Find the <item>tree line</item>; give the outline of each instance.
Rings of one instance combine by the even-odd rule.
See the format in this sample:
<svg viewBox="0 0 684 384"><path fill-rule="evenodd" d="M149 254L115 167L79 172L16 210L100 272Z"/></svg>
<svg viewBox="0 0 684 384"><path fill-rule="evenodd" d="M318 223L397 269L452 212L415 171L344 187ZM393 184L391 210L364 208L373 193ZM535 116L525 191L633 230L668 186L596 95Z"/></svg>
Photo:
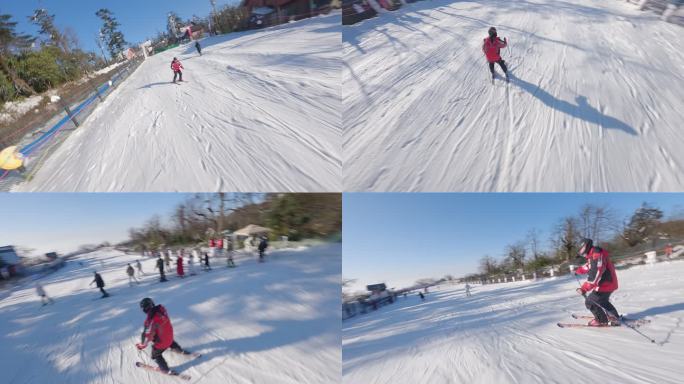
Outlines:
<svg viewBox="0 0 684 384"><path fill-rule="evenodd" d="M140 249L157 249L164 246L183 245L205 242L227 231L232 232L250 224L265 226L272 230L270 236L274 239L285 236L294 241L306 238L328 238L341 235L341 194L271 194L235 193L215 193L213 194L194 194L176 206L168 215L165 221L158 215L152 217L140 227L129 229L129 239L118 245Z"/></svg>
<svg viewBox="0 0 684 384"><path fill-rule="evenodd" d="M673 237L684 236L684 218L675 218L665 221L663 211L644 202L625 220L620 220L614 210L609 205L595 205L589 204L582 206L577 214L561 218L548 232L549 236L545 248L541 230L534 228L530 229L524 238L507 245L503 251L503 257L496 258L486 254L479 259L479 273L468 275L466 279L478 279L496 275L537 271L551 265L560 265L572 262L580 263L582 260L576 260L579 243L582 238L591 238L598 245L612 253L624 253L635 247L646 244L655 249L657 240Z"/></svg>
<svg viewBox="0 0 684 384"><path fill-rule="evenodd" d="M106 58L100 57L95 53L84 51L74 30L70 28L59 29L55 24L55 15L49 13L47 9L41 8L28 17L29 21L38 27L38 34L34 36L16 32L17 22L12 20L12 16L8 14L0 14L0 102L4 103L22 97L38 94L70 81L78 80L88 73L102 68L108 64ZM99 46L106 46L111 58L117 58L126 48L127 44L112 12L107 9L100 9L94 14L102 20L103 25L96 39Z"/></svg>

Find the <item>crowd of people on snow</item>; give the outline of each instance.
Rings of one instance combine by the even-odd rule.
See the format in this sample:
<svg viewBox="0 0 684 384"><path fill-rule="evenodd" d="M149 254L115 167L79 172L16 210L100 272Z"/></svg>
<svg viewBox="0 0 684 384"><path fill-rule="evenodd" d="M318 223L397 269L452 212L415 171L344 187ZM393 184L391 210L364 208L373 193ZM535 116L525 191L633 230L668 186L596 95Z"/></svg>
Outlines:
<svg viewBox="0 0 684 384"><path fill-rule="evenodd" d="M196 264L204 271L212 271L210 259L217 259L219 251L215 248L211 248L211 257L209 252L201 252L197 249L194 249L190 252L186 254L186 250L181 248L176 251L176 256L175 261L171 261L173 252L170 250L162 250L154 252L142 251L143 256L150 255L157 257L154 269L159 272L160 282L167 282L166 274L171 268L172 262L175 266L175 271L178 278L185 278L186 274L190 276L197 275ZM125 269L126 276L128 277L129 286L140 285L139 279L147 275L143 270L141 259L137 259L134 263L128 263ZM265 261L265 255L269 245L267 237L261 237L256 245L257 255L257 261L261 263ZM232 241L227 240L225 249L226 257L226 267L235 269L236 265L234 259L234 246ZM95 276L89 285L95 284L102 294L102 299L111 296L105 289L105 281L97 271L93 271ZM39 282L36 283L36 293L40 297L42 305L53 304L54 300L48 296L42 284ZM104 262L100 260L100 267L104 269ZM83 265L82 261L78 264Z"/></svg>

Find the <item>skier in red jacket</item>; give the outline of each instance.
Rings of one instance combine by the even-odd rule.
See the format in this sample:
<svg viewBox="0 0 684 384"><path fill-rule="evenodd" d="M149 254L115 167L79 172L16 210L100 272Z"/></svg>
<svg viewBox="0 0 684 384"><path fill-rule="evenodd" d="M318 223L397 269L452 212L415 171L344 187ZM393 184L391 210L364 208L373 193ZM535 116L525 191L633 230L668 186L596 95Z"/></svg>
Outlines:
<svg viewBox="0 0 684 384"><path fill-rule="evenodd" d="M184 68L181 62L175 57L174 57L171 64L171 68L174 72L173 83L176 83L176 78L179 77L179 81L182 82L183 80L182 75L182 71L180 70L184 69Z"/></svg>
<svg viewBox="0 0 684 384"><path fill-rule="evenodd" d="M588 274L587 279L577 291L586 297L585 304L595 317L587 325L594 326L619 325L619 314L615 307L610 303L609 299L612 292L618 289L618 280L614 266L611 261L607 252L600 248L593 246L593 241L590 239L583 239L580 245L579 256L586 257L586 264L578 268L574 274ZM585 293L592 292L587 296Z"/></svg>
<svg viewBox="0 0 684 384"><path fill-rule="evenodd" d="M176 352L184 354L190 354L190 352L183 350L180 345L174 341L173 328L165 308L161 305L155 305L151 298L144 298L140 303L140 307L147 315L144 325L144 329L141 336L141 343L135 345L141 350L147 347L148 342L153 342L152 359L156 361L161 371L168 374L176 374L176 372L170 371L167 363L162 355L165 350L169 348Z"/></svg>
<svg viewBox="0 0 684 384"><path fill-rule="evenodd" d="M492 82L495 78L494 64L498 63L501 68L504 72L507 81L509 80L507 67L504 60L500 57L500 50L508 45L505 37L502 41L497 35L497 31L495 27L491 27L488 32L489 37L484 39L482 50L485 55L488 62L490 71L492 75Z"/></svg>
<svg viewBox="0 0 684 384"><path fill-rule="evenodd" d="M183 251L181 251L181 252L177 258L177 263L176 261L177 267L177 273L179 277L184 278L184 273L183 260L183 256L182 258Z"/></svg>

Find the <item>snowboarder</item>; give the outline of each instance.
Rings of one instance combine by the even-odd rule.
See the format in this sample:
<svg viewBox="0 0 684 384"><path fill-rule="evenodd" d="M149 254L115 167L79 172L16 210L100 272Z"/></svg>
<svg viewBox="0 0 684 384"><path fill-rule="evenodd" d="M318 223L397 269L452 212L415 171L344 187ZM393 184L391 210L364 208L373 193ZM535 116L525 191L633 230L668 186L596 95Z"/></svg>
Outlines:
<svg viewBox="0 0 684 384"><path fill-rule="evenodd" d="M465 289L466 297L470 297L471 295L470 288L472 287L467 283L466 282Z"/></svg>
<svg viewBox="0 0 684 384"><path fill-rule="evenodd" d="M209 262L209 257L208 253L205 252L204 255L204 270L209 271L207 270L211 270Z"/></svg>
<svg viewBox="0 0 684 384"><path fill-rule="evenodd" d="M95 270L94 272L94 280L88 285L93 285L91 284L96 283L96 285L100 290L102 293L102 298L110 297L109 296L109 295L104 289L105 284L100 274L98 274Z"/></svg>
<svg viewBox="0 0 684 384"><path fill-rule="evenodd" d="M164 261L160 255L158 259L156 264L156 268L159 269L160 275L160 282L164 282L168 280L165 278L164 269Z"/></svg>
<svg viewBox="0 0 684 384"><path fill-rule="evenodd" d="M49 297L46 293L43 287L40 282L36 282L36 289L37 293L41 298L41 302L43 307L47 304L53 304L54 300Z"/></svg>
<svg viewBox="0 0 684 384"><path fill-rule="evenodd" d="M170 348L179 353L186 354L190 354L190 352L183 350L181 346L174 341L173 328L169 317L165 308L161 305L155 305L151 298L143 298L140 303L140 307L146 315L146 317L140 343L135 345L140 350L144 350L147 346L149 342L153 342L153 347L151 357L157 364L162 372L168 374L178 374L170 370L167 363L162 355L166 349Z"/></svg>
<svg viewBox="0 0 684 384"><path fill-rule="evenodd" d="M195 44L195 47L200 56L202 56L201 47L200 43L199 42L198 40Z"/></svg>
<svg viewBox="0 0 684 384"><path fill-rule="evenodd" d="M138 274L140 277L144 276L144 272L142 270L142 266L140 260L137 260L136 262L136 266L138 273Z"/></svg>
<svg viewBox="0 0 684 384"><path fill-rule="evenodd" d="M127 267L126 272L128 276L129 280L129 286L132 286L134 282L139 285L139 281L135 278L135 272L133 268L129 263Z"/></svg>
<svg viewBox="0 0 684 384"><path fill-rule="evenodd" d="M258 246L259 258L259 262L263 262L264 260L264 253L268 246L267 238L266 237L262 237L260 242Z"/></svg>
<svg viewBox="0 0 684 384"><path fill-rule="evenodd" d="M493 82L495 78L494 64L497 63L504 72L507 82L509 79L508 70L504 60L500 57L500 50L508 45L507 39L501 40L497 35L497 31L495 27L491 27L488 32L489 37L484 39L482 50L486 57L492 77Z"/></svg>
<svg viewBox="0 0 684 384"><path fill-rule="evenodd" d="M174 74L173 81L173 83L176 83L177 76L178 77L180 82L184 81L183 80L182 75L182 71L180 70L184 69L184 68L180 61L175 57L174 57L172 63L171 61L171 66L170 66Z"/></svg>
<svg viewBox="0 0 684 384"><path fill-rule="evenodd" d="M181 255L178 256L176 263L177 269L177 273L179 277L184 278L183 260L182 253L181 251Z"/></svg>
<svg viewBox="0 0 684 384"><path fill-rule="evenodd" d="M592 239L583 239L580 244L578 255L586 258L586 264L576 269L575 274L588 274L587 279L577 291L585 297L585 304L595 317L589 323L590 326L598 326L619 325L619 313L609 301L610 296L614 291L618 289L618 281L615 269L606 251L594 245ZM587 292L591 292L587 297Z"/></svg>
<svg viewBox="0 0 684 384"><path fill-rule="evenodd" d="M164 259L166 266L166 267L170 267L171 258L170 254L171 252L169 249L168 251L164 253Z"/></svg>
<svg viewBox="0 0 684 384"><path fill-rule="evenodd" d="M425 301L425 297L423 293L419 291L419 295L422 301Z"/></svg>

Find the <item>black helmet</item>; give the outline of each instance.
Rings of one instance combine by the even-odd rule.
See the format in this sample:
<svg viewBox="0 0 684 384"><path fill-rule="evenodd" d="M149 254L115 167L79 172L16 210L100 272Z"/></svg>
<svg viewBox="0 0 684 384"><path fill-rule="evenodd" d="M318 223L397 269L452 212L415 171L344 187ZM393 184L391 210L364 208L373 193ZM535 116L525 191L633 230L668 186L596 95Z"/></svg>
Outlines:
<svg viewBox="0 0 684 384"><path fill-rule="evenodd" d="M143 311L143 312L148 313L150 309L152 309L155 305L151 298L145 298L141 300L140 305L140 306Z"/></svg>
<svg viewBox="0 0 684 384"><path fill-rule="evenodd" d="M580 241L579 246L578 254L581 256L585 256L593 247L593 243L592 239L586 238L585 238Z"/></svg>
<svg viewBox="0 0 684 384"><path fill-rule="evenodd" d="M497 35L497 31L495 27L491 27L488 31L489 36L492 37L496 37Z"/></svg>

